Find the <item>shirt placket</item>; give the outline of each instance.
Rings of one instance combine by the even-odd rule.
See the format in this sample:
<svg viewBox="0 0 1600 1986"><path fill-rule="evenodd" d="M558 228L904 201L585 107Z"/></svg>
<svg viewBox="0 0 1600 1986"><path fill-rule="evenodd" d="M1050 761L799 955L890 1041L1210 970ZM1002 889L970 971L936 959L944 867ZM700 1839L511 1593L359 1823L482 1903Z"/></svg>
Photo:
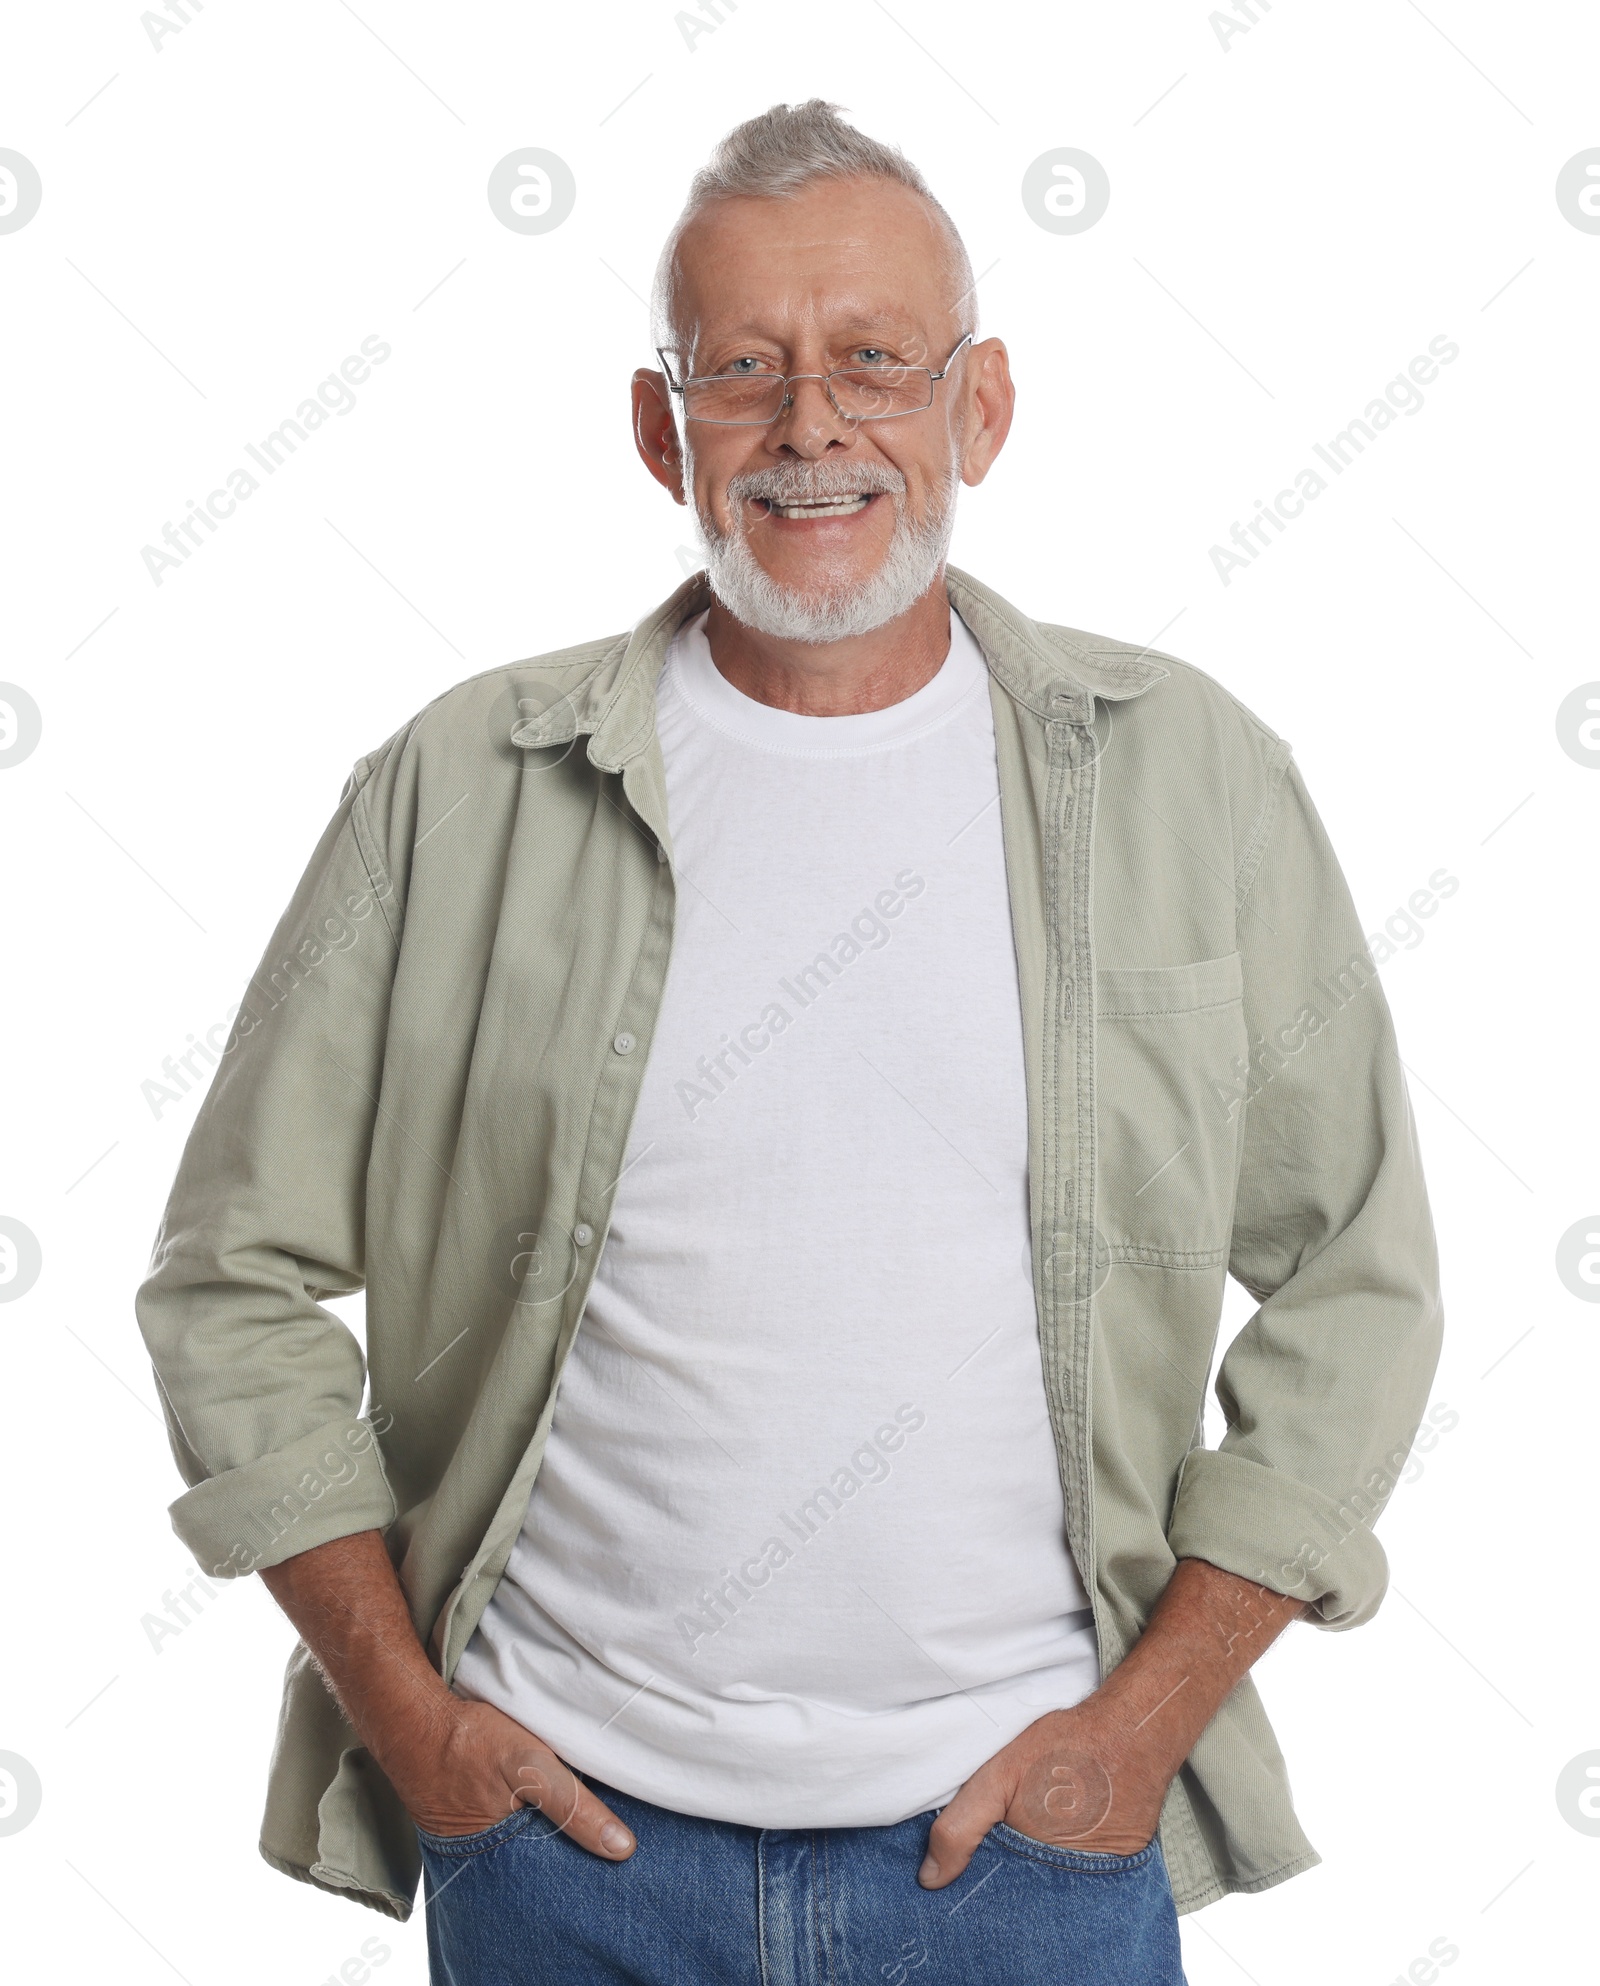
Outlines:
<svg viewBox="0 0 1600 1986"><path fill-rule="evenodd" d="M588 1120L571 1232L575 1273L565 1301L569 1305L547 1403L536 1439L543 1446L561 1372L570 1353L599 1261L617 1186L625 1169L625 1150L663 994L671 947L676 897L663 796L647 772L632 778L624 772L622 801L608 803L623 834L622 859L649 860L653 874L650 910L621 1009L614 1018ZM443 1606L431 1642L444 1674L452 1675L468 1638L456 1616L461 1603L488 1566L503 1566L510 1542L504 1525L493 1525ZM513 1538L522 1521L520 1512L510 1530Z"/></svg>
<svg viewBox="0 0 1600 1986"><path fill-rule="evenodd" d="M1098 774L1098 742L1093 726L1093 699L1086 690L1059 688L1053 691L1045 727L1047 750L1043 869L1046 927L1045 987L1046 1051L1043 1060L1042 1208L1045 1240L1042 1317L1048 1402L1062 1476L1067 1536L1098 1623L1102 1665L1106 1664L1105 1628L1096 1594L1090 1383L1092 1308L1096 1276L1094 1064L1091 829Z"/></svg>

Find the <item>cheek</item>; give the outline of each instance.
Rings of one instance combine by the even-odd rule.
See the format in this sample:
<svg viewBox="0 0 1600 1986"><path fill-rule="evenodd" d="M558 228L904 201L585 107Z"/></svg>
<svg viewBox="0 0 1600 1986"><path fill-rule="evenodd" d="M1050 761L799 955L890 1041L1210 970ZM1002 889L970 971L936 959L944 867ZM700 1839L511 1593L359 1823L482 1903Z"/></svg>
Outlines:
<svg viewBox="0 0 1600 1986"><path fill-rule="evenodd" d="M718 532L724 533L736 529L749 530L761 515L759 508L740 496L729 495L729 484L736 477L754 466L736 457L725 464L707 463L703 456L689 463L691 499L698 515L709 520Z"/></svg>
<svg viewBox="0 0 1600 1986"><path fill-rule="evenodd" d="M926 523L943 515L952 499L957 480L952 459L919 460L915 465L900 465L907 478L907 487L902 500L910 517L918 523Z"/></svg>

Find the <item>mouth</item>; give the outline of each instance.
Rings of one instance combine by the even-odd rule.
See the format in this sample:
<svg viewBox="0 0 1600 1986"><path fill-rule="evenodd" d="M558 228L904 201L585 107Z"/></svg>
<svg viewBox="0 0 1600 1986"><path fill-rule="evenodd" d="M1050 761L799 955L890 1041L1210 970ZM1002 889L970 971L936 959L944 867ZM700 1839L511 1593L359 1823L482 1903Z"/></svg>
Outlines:
<svg viewBox="0 0 1600 1986"><path fill-rule="evenodd" d="M861 514L879 497L879 492L859 493L783 501L759 497L752 500L763 514L787 522L807 522L853 517Z"/></svg>

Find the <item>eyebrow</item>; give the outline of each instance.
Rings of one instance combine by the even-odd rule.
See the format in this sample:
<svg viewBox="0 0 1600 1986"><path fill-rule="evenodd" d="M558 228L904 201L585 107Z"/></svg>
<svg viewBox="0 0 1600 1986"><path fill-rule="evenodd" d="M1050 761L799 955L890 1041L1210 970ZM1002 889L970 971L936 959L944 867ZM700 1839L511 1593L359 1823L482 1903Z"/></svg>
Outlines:
<svg viewBox="0 0 1600 1986"><path fill-rule="evenodd" d="M865 342L869 336L880 336L903 342L909 338L921 338L922 334L914 320L886 310L882 315L863 315L849 319L842 327L824 334L822 342L826 348L849 342ZM791 339L748 322L731 328L718 328L711 334L701 333L694 338L692 349L745 342L769 345L786 351L792 349Z"/></svg>

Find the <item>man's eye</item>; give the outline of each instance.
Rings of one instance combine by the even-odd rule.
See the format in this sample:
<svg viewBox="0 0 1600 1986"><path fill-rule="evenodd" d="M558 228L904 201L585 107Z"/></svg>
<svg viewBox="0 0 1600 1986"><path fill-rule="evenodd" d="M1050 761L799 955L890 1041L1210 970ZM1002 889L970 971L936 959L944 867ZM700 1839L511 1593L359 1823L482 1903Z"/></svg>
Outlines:
<svg viewBox="0 0 1600 1986"><path fill-rule="evenodd" d="M857 349L854 355L857 362L870 366L892 363L890 355L884 348L865 347Z"/></svg>

